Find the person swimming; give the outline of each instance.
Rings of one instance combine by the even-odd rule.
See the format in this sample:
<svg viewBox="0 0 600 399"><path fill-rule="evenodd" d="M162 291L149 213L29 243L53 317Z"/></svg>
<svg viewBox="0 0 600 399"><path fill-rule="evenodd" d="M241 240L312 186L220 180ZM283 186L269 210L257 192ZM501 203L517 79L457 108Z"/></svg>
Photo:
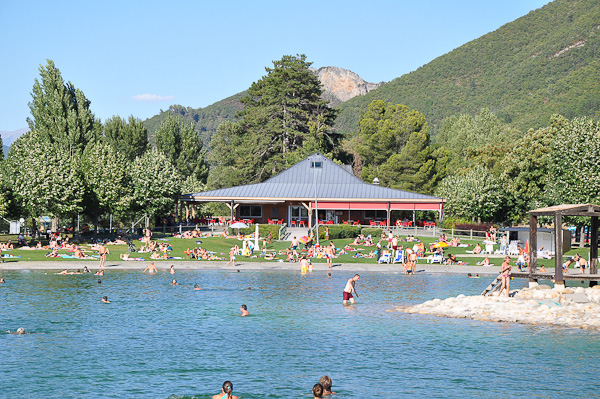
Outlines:
<svg viewBox="0 0 600 399"><path fill-rule="evenodd" d="M318 383L314 385L312 390L313 398L315 399L319 399L323 397L324 390L323 386L319 383Z"/></svg>
<svg viewBox="0 0 600 399"><path fill-rule="evenodd" d="M240 311L242 312L240 316L246 316L250 315L245 304L242 304L240 307Z"/></svg>
<svg viewBox="0 0 600 399"><path fill-rule="evenodd" d="M108 296L103 296L101 302L106 303L110 303L110 302L107 297Z"/></svg>
<svg viewBox="0 0 600 399"><path fill-rule="evenodd" d="M201 289L198 284L195 284L194 286L194 290L201 290Z"/></svg>
<svg viewBox="0 0 600 399"><path fill-rule="evenodd" d="M323 388L323 396L328 395L334 394L336 393L332 391L332 380L329 376L325 375L320 378L319 383Z"/></svg>
<svg viewBox="0 0 600 399"><path fill-rule="evenodd" d="M239 399L239 397L232 394L233 386L232 382L228 381L225 381L222 386L222 392L219 394L214 395L213 394L212 399Z"/></svg>

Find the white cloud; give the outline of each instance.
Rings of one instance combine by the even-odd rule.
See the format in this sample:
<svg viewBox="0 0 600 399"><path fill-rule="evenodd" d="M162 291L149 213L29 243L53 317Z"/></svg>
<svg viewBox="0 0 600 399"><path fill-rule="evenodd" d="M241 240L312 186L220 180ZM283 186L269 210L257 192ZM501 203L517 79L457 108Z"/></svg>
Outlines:
<svg viewBox="0 0 600 399"><path fill-rule="evenodd" d="M172 95L167 96L163 96L155 94L139 94L134 96L133 95L133 100L138 101L154 102L163 101L168 101L172 100L176 97Z"/></svg>

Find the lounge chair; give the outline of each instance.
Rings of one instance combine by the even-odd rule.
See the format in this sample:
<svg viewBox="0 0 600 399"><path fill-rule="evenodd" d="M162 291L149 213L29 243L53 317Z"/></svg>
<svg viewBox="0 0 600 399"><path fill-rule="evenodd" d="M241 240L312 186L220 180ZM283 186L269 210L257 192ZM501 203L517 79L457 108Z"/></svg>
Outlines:
<svg viewBox="0 0 600 399"><path fill-rule="evenodd" d="M404 263L404 251L402 250L397 250L394 258L392 261L392 263Z"/></svg>

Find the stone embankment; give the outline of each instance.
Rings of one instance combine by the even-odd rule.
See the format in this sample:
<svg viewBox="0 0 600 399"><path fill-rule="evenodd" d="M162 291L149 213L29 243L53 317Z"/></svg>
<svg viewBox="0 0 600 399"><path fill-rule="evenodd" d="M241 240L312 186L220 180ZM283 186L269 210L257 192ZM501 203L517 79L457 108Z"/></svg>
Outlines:
<svg viewBox="0 0 600 399"><path fill-rule="evenodd" d="M513 322L529 324L543 324L576 328L600 330L600 285L592 288L552 288L546 285L540 285L535 287L522 289L518 291L511 292L512 297L484 296L469 296L461 295L443 300L439 299L434 299L418 305L397 307L396 311L458 318L469 318L475 320L502 322Z"/></svg>

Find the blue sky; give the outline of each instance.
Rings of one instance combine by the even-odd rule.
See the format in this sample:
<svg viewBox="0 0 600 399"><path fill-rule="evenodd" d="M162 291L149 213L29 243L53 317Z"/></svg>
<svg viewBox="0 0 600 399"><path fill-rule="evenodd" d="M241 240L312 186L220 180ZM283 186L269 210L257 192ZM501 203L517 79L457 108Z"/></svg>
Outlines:
<svg viewBox="0 0 600 399"><path fill-rule="evenodd" d="M390 81L470 41L547 4L548 0L464 0L448 1L442 0L294 1L26 1L0 0L0 131L11 131L28 126L25 119L30 115L28 105L34 80L39 77L38 67L51 58L60 70L65 81L70 81L86 95L96 116L104 121L114 115L125 117L133 115L143 120L175 103L196 108L206 106L244 90L265 74L264 68L287 54L305 54L314 67L335 66L352 70L369 82Z"/></svg>

